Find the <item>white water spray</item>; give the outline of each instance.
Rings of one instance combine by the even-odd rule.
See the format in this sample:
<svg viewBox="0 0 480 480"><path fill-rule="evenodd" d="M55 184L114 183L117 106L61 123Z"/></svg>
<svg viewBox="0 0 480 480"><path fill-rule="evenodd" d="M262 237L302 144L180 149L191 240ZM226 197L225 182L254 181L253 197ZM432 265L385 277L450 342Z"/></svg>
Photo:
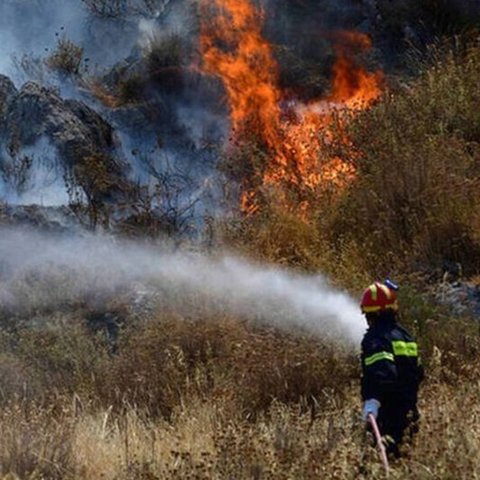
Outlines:
<svg viewBox="0 0 480 480"><path fill-rule="evenodd" d="M346 294L330 287L323 276L302 275L271 266L251 263L231 256L212 257L188 252L170 253L151 247L119 242L106 237L51 237L18 229L0 229L0 305L15 310L29 307L33 312L41 305L55 307L56 303L74 303L75 299L103 295L107 297L137 285L148 286L148 291L154 291L161 304L168 308L184 308L187 301L191 310L196 308L195 302L206 303L217 312L238 315L250 320L282 327L301 327L319 335L358 343L365 328L357 303Z"/></svg>

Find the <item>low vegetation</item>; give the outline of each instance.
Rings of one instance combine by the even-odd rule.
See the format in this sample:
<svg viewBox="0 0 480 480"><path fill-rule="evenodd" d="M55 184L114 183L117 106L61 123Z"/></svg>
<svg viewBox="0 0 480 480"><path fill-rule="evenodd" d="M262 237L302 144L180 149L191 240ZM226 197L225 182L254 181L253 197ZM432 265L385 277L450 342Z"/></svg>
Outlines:
<svg viewBox="0 0 480 480"><path fill-rule="evenodd" d="M57 46L53 53L46 59L46 65L52 70L64 76L73 75L79 75L81 69L83 58L83 48L77 45L66 37L63 37L58 40Z"/></svg>
<svg viewBox="0 0 480 480"><path fill-rule="evenodd" d="M330 191L322 185L299 200L309 202L308 215L304 214L300 203L286 210L274 196L258 196L264 202L261 212L227 227L227 240L270 260L325 271L349 288L372 276L392 275L411 277L412 273L432 274L446 262L460 262L466 275L476 275L480 269L480 171L479 167L480 129L476 107L479 95L476 80L480 72L480 50L476 44L469 43L454 50L439 49L431 58L436 58L433 66L429 64L421 76L409 85L387 91L374 107L355 116L340 132L339 139L328 146L331 155L347 159L356 169L356 178L340 191ZM266 161L264 151L260 150L260 164L251 160L247 169L238 168L237 156L231 157L235 166L227 166L232 175L245 179L258 178ZM255 153L258 146L246 144L243 156Z"/></svg>
<svg viewBox="0 0 480 480"><path fill-rule="evenodd" d="M235 478L269 479L288 478L384 478L375 450L371 447L359 418L358 379L358 359L353 348L321 343L321 338L246 324L239 319L224 316L188 318L164 311L130 319L112 345L101 329L92 330L84 312L51 314L49 329L11 328L2 332L0 429L3 441L0 450L0 471L4 478L90 479ZM473 322L449 319L440 312L423 309L424 315L433 314L434 318L420 317L416 323L428 377L421 394L422 428L413 445L405 446L406 456L393 465L392 478L473 478L480 465L478 455L480 432L475 418L480 414L478 400L480 337ZM404 322L415 327L406 308Z"/></svg>

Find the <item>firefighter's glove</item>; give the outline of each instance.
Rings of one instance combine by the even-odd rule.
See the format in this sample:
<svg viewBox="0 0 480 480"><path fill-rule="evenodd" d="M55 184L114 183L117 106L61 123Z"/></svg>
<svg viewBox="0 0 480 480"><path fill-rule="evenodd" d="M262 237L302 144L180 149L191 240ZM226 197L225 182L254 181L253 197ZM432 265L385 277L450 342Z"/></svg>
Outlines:
<svg viewBox="0 0 480 480"><path fill-rule="evenodd" d="M378 400L372 398L365 401L363 407L362 415L362 419L363 421L367 421L368 415L371 414L373 415L375 419L376 419L378 415L378 411L381 404Z"/></svg>

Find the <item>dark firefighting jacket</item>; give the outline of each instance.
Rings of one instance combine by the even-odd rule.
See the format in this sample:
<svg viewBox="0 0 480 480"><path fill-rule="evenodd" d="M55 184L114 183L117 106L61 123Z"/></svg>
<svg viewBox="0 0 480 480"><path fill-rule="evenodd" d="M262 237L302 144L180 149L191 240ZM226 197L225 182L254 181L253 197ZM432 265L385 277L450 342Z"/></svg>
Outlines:
<svg viewBox="0 0 480 480"><path fill-rule="evenodd" d="M424 375L417 344L409 332L398 324L393 316L378 320L367 330L361 345L362 374L361 389L362 401L374 398L383 404L391 399L404 403L411 408L415 407L419 385Z"/></svg>

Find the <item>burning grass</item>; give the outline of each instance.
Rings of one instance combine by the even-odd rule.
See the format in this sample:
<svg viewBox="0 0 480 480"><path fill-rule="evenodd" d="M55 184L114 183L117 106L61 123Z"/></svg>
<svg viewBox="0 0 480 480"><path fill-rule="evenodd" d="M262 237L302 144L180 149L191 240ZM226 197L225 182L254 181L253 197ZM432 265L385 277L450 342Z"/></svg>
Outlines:
<svg viewBox="0 0 480 480"><path fill-rule="evenodd" d="M164 309L139 314L120 304L125 321L113 343L102 329L91 330L87 320L95 317L76 296L68 296L68 275L58 277L58 289L37 278L17 287L24 302L15 312L2 310L0 389L0 475L6 478L39 479L198 479L384 478L375 451L368 445L359 415L359 366L355 350L304 333L250 324L236 317L203 313L197 299L195 314L172 313ZM263 195L262 208L233 226L228 224L224 241L270 261L294 266L300 270L322 271L355 293L373 277L394 271L408 284L414 269L432 268L444 258L464 263L466 273L478 272L480 244L478 145L480 141L477 109L480 50L474 45L460 56L447 56L408 89L388 94L373 108L356 115L354 122L339 125L349 142L331 143L332 158L350 158L356 177L340 194L316 183L306 201L288 190L285 194L295 209L281 209L275 194L264 181L272 145L263 138L238 155L246 157L256 196ZM480 338L477 325L469 319L453 319L402 287L403 321L418 337L427 374L420 401L422 426L413 446L406 446L406 456L392 466L391 478L439 479L450 478L480 478L479 371ZM282 119L275 94L273 115L260 119L260 127L251 136L282 132ZM271 66L270 50L254 27L245 38L254 39L261 52L236 58L247 61L252 58L265 59L264 66ZM230 66L230 59L206 38L207 68ZM269 68L262 84L254 75L252 88L277 82ZM224 5L239 15L247 4L224 1ZM282 166L281 155L276 155L274 167ZM237 107L245 104L232 101L234 120ZM307 143L317 131L306 130ZM263 106L270 98L262 89ZM255 90L246 90L253 102ZM284 131L275 141L287 139ZM261 122L272 120L266 129Z"/></svg>
<svg viewBox="0 0 480 480"><path fill-rule="evenodd" d="M478 118L475 113L478 96L476 80L480 71L480 57L478 46L470 46L464 53L450 54L428 71L408 90L390 95L368 112L358 115L349 126L348 133L353 148L360 153L355 162L358 173L357 181L352 184L332 220L332 236L346 241L353 240L360 249L368 270L396 267L405 270L411 270L413 265L437 265L446 260L460 262L470 275L479 271L480 249L478 224L480 177L478 167L478 154L480 143Z"/></svg>

